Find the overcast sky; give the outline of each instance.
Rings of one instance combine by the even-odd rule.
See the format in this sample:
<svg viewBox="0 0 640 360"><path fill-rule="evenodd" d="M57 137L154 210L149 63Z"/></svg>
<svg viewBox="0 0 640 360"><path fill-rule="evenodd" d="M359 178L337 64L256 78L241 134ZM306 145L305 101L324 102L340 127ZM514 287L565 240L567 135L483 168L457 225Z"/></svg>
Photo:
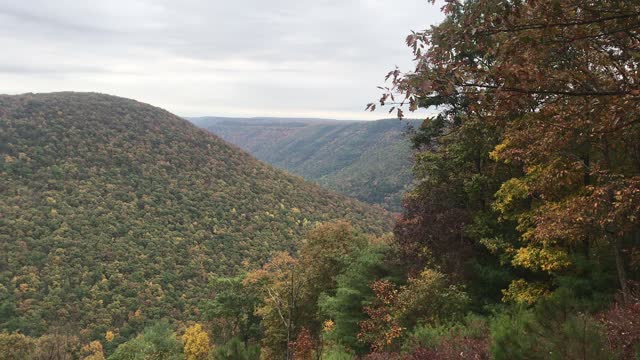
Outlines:
<svg viewBox="0 0 640 360"><path fill-rule="evenodd" d="M412 54L403 41L411 30L421 30L442 20L439 7L424 0L108 0L98 1L74 0L0 0L0 93L50 92L55 91L94 91L132 98L158 106L183 116L262 116L315 117L347 119L369 119L386 117L384 112L368 113L363 111L365 105L378 97L377 85L382 85L384 75L396 65L409 70Z"/></svg>

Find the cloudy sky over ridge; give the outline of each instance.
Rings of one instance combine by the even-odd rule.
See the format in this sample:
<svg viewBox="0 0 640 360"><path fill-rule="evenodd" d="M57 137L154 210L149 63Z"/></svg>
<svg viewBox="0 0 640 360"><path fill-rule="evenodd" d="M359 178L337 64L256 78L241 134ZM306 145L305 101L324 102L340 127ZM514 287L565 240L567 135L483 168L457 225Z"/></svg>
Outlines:
<svg viewBox="0 0 640 360"><path fill-rule="evenodd" d="M99 1L65 0L0 0L0 48L4 49L0 61L0 93L48 92L53 91L96 91L132 98L165 108L179 115L256 116L293 116L356 119L385 118L385 112L367 113L363 111L365 104L376 98L385 73L396 65L406 69L410 68L411 53L403 41L411 29L420 30L443 19L438 5L431 5L425 0L248 0L222 1L188 0L121 0Z"/></svg>

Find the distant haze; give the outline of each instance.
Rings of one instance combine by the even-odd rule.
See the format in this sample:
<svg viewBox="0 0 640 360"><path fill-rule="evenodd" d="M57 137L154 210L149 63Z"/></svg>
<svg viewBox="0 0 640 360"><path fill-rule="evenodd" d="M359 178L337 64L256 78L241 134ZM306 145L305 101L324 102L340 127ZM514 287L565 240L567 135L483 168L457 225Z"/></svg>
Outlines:
<svg viewBox="0 0 640 360"><path fill-rule="evenodd" d="M46 92L67 90L103 92L144 101L184 116L290 116L347 119L371 119L385 117L384 113L363 112L365 105L379 96L376 86L383 84L383 76L396 65L403 69L410 69L412 54L403 41L411 30L421 30L442 20L439 4L433 5L424 0L249 0L227 1L183 0L114 0L106 1L0 0L0 44L3 54L0 58L0 93Z"/></svg>

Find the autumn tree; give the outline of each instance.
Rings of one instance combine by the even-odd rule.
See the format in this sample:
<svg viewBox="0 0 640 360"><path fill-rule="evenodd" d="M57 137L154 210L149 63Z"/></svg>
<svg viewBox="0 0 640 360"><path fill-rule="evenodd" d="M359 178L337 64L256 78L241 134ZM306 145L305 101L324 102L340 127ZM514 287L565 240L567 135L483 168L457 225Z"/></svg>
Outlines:
<svg viewBox="0 0 640 360"><path fill-rule="evenodd" d="M373 352L380 352L392 350L397 350L401 339L408 330L412 330L417 325L436 325L444 323L451 323L461 319L467 309L469 298L462 287L451 283L443 273L432 269L424 269L418 276L409 278L406 284L399 286L387 280L376 280L370 285L376 297L371 303L365 306L363 310L368 317L359 323L360 329L357 337L370 345Z"/></svg>
<svg viewBox="0 0 640 360"><path fill-rule="evenodd" d="M245 284L253 286L258 289L259 293L263 300L260 306L256 309L256 313L262 318L262 325L264 332L262 340L263 352L274 358L291 358L290 344L295 338L298 326L298 320L301 316L301 303L303 288L305 284L297 260L284 251L274 255L272 259L260 269L248 273L244 280Z"/></svg>
<svg viewBox="0 0 640 360"><path fill-rule="evenodd" d="M209 337L200 324L196 323L186 329L185 333L182 335L182 339L184 346L184 352L186 360L202 360L206 358L210 350L210 346Z"/></svg>
<svg viewBox="0 0 640 360"><path fill-rule="evenodd" d="M31 338L19 333L12 333L0 332L0 353L3 357L3 359L10 360L14 360L28 359L34 354L36 347L36 342Z"/></svg>
<svg viewBox="0 0 640 360"><path fill-rule="evenodd" d="M36 339L36 350L34 358L40 360L50 359L63 360L69 360L76 359L81 350L81 344L77 336L64 335L59 333L50 334L44 335Z"/></svg>
<svg viewBox="0 0 640 360"><path fill-rule="evenodd" d="M443 23L425 31L413 33L406 39L415 56L415 69L407 74L394 69L388 76L392 81L380 100L381 105L395 105L401 117L403 107L413 111L420 107L441 106L443 113L425 124L443 123L434 131L432 126L416 134L430 153L442 156L440 144L459 130L475 126L489 131L489 136L495 136L493 149L480 151L480 164L485 163L508 167L501 180L492 207L499 215L498 220L515 222L519 235L515 240L499 236L482 238L482 244L508 264L524 270L505 293L505 299L532 298L554 287L554 278L568 273L585 276L575 269L578 258L604 263L610 259L623 294L628 297L629 255L635 252L640 238L640 132L639 113L640 93L639 74L640 4L636 1L524 0L520 1L474 0L447 2L443 9L447 16ZM452 224L443 228L453 232L457 225Z"/></svg>
<svg viewBox="0 0 640 360"><path fill-rule="evenodd" d="M102 344L97 340L85 345L81 348L81 355L83 360L105 360L104 351Z"/></svg>
<svg viewBox="0 0 640 360"><path fill-rule="evenodd" d="M398 295L398 289L396 285L387 280L377 280L372 283L371 287L375 295L375 299L371 304L364 306L363 311L368 317L359 323L360 331L357 336L360 341L369 345L372 352L377 353L387 350L394 350L394 346L399 344L394 340L398 339L406 328L400 326L397 318L393 314L394 309L397 305Z"/></svg>
<svg viewBox="0 0 640 360"><path fill-rule="evenodd" d="M290 346L293 350L293 358L297 360L313 360L314 350L316 347L313 339L310 332L306 328L302 328L299 333L295 341L290 344Z"/></svg>

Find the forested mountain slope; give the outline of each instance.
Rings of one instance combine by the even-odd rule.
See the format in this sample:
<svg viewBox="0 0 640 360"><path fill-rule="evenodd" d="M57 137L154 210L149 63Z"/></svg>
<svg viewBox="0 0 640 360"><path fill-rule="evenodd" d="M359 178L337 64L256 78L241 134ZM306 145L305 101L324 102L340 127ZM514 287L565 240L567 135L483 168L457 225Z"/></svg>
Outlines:
<svg viewBox="0 0 640 360"><path fill-rule="evenodd" d="M400 211L402 195L407 189L411 181L411 147L403 132L408 124L414 125L418 122L407 120L401 122L396 119L373 121L344 121L313 119L290 119L268 118L241 119L206 117L190 119L196 124L247 150L259 159L302 176L326 187L370 203L380 204L393 211Z"/></svg>
<svg viewBox="0 0 640 360"><path fill-rule="evenodd" d="M224 141L163 110L131 100L93 93L54 93L0 96L0 282L0 330L16 330L35 335L59 327L69 327L88 338L102 336L106 330L116 328L125 339L151 320L163 317L182 319L192 316L200 300L209 296L207 285L210 274L231 274L248 263L259 265L276 250L292 249L303 232L316 222L344 218L366 231L380 233L389 230L392 221L386 211L328 191L264 164Z"/></svg>

